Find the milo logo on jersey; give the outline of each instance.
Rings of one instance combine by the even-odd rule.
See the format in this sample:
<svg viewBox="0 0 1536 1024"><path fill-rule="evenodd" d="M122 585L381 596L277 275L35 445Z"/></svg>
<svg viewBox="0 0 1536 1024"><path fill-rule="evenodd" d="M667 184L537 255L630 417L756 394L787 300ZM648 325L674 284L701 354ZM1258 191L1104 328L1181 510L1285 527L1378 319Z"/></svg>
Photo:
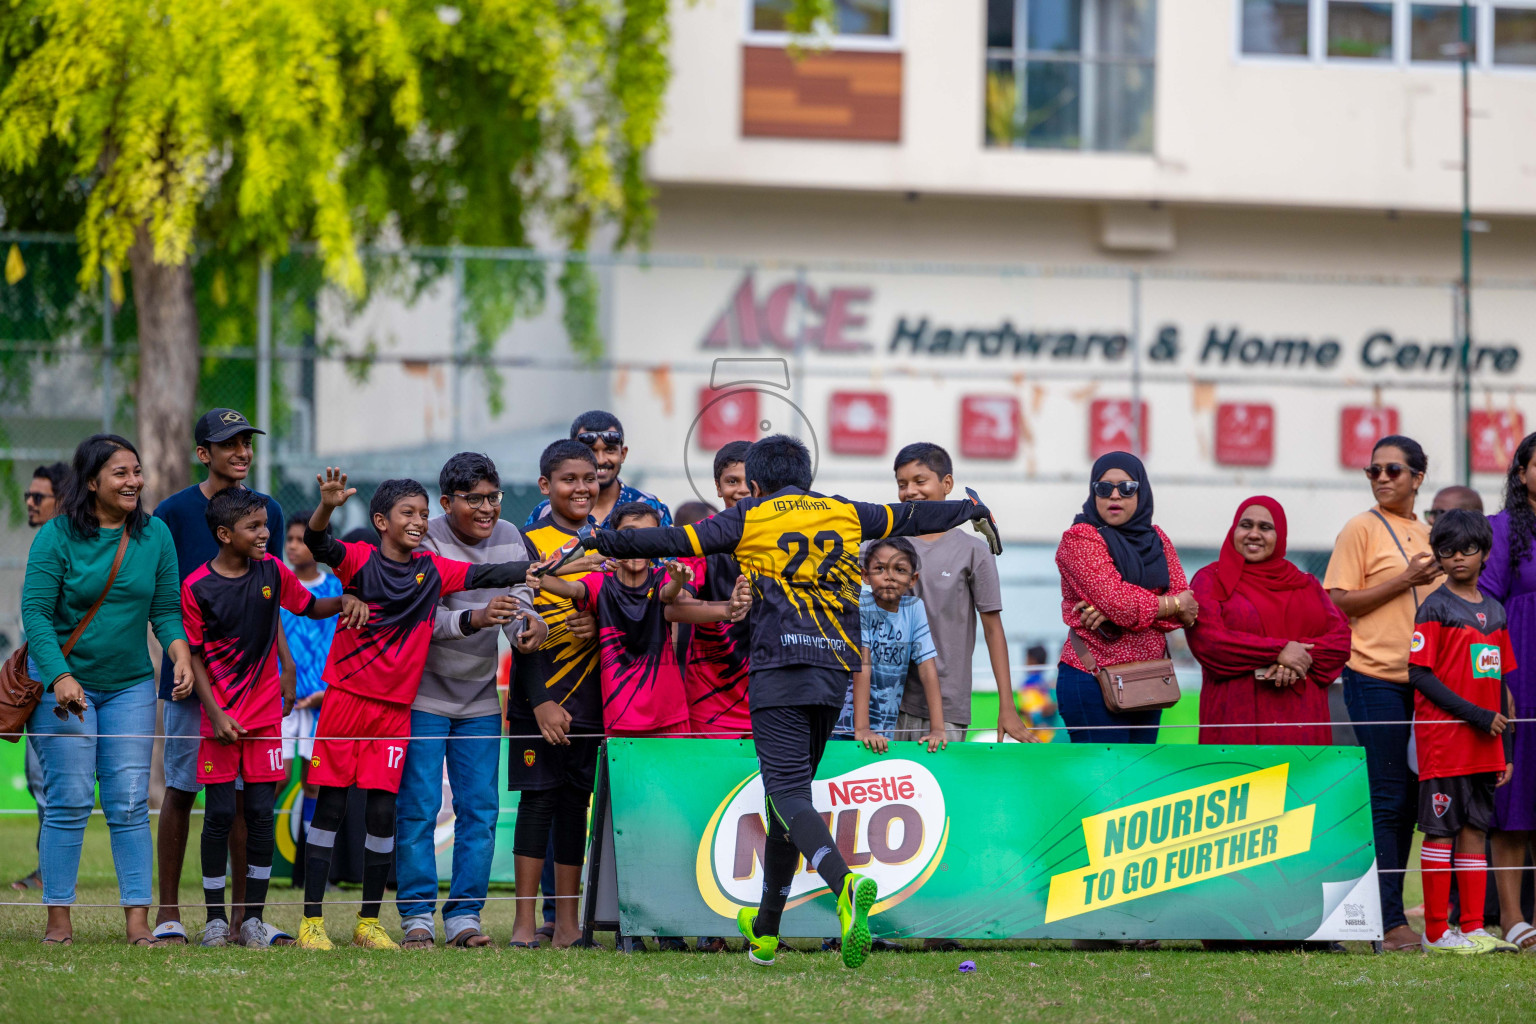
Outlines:
<svg viewBox="0 0 1536 1024"><path fill-rule="evenodd" d="M1046 923L1158 894L1309 851L1312 845L1315 804L1285 810L1288 764L1281 764L1080 819L1090 862L1086 867L1051 876L1045 919Z"/></svg>
<svg viewBox="0 0 1536 1024"><path fill-rule="evenodd" d="M856 769L836 778L815 780L811 793L850 869L876 879L882 899L872 910L877 914L900 903L920 889L938 868L948 841L949 826L943 790L934 775L919 762L897 758ZM697 887L707 906L723 917L734 918L739 907L758 905L762 895L762 861L767 831L762 777L755 772L732 789L714 811L699 843L696 860ZM830 891L802 859L795 875L786 909L794 908Z"/></svg>
<svg viewBox="0 0 1536 1024"><path fill-rule="evenodd" d="M1498 645L1473 643L1469 650L1472 666L1472 673L1475 678L1484 678L1501 679L1501 651Z"/></svg>

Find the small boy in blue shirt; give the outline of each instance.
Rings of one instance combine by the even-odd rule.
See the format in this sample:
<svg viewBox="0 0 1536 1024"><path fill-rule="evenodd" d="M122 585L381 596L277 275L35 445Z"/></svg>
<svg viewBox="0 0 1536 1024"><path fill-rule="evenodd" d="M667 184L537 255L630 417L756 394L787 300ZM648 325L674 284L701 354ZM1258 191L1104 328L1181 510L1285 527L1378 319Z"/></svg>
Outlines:
<svg viewBox="0 0 1536 1024"><path fill-rule="evenodd" d="M894 735L909 666L916 663L929 708L934 711L929 734L918 737L902 737L927 743L930 753L946 747L946 743L934 645L923 600L910 593L918 577L919 560L913 545L902 536L875 541L865 552L863 568L864 585L860 605L862 667L853 676L834 734L861 742L874 753L884 753Z"/></svg>

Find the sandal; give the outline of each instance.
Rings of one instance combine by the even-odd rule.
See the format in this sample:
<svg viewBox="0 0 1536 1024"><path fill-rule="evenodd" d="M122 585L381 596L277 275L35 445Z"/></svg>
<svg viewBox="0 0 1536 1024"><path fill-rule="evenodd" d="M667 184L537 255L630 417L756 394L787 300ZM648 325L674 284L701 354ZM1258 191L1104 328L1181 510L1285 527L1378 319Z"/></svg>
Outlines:
<svg viewBox="0 0 1536 1024"><path fill-rule="evenodd" d="M137 946L142 946L148 948L166 948L169 944L165 939L157 937L152 936L143 936L130 940L130 945Z"/></svg>
<svg viewBox="0 0 1536 1024"><path fill-rule="evenodd" d="M417 928L406 933L401 944L402 950L416 950L429 949L435 947L435 938L432 932L425 929Z"/></svg>
<svg viewBox="0 0 1536 1024"><path fill-rule="evenodd" d="M177 945L188 945L188 937L181 923L175 920L171 920L156 925L152 933L155 939L163 940L166 944Z"/></svg>
<svg viewBox="0 0 1536 1024"><path fill-rule="evenodd" d="M26 891L30 889L40 889L43 887L39 872L35 870L27 876L10 883L11 890L19 891Z"/></svg>
<svg viewBox="0 0 1536 1024"><path fill-rule="evenodd" d="M1529 923L1522 921L1512 926L1505 934L1505 940L1519 946L1521 952L1536 952L1536 928Z"/></svg>
<svg viewBox="0 0 1536 1024"><path fill-rule="evenodd" d="M525 949L537 949L541 948L541 943L538 939L530 942L525 942L513 940L508 942L508 948Z"/></svg>
<svg viewBox="0 0 1536 1024"><path fill-rule="evenodd" d="M72 946L73 942L72 936L67 936L60 938L51 938L45 936L41 941L44 946L53 945L65 947Z"/></svg>
<svg viewBox="0 0 1536 1024"><path fill-rule="evenodd" d="M492 939L477 929L471 928L459 933L446 944L455 948L489 948L492 944Z"/></svg>

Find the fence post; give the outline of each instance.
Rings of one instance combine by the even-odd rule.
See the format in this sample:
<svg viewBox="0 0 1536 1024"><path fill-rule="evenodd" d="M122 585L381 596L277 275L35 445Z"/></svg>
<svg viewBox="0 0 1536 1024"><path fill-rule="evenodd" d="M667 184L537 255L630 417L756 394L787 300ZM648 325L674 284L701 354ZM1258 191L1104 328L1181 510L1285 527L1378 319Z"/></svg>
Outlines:
<svg viewBox="0 0 1536 1024"><path fill-rule="evenodd" d="M1132 358L1131 377L1131 432L1133 452L1139 457L1145 457L1143 439L1141 435L1142 413L1141 387L1142 383L1142 366L1140 337L1141 323L1141 289L1142 275L1139 270L1132 270L1129 277L1130 319L1130 345Z"/></svg>
<svg viewBox="0 0 1536 1024"><path fill-rule="evenodd" d="M452 260L453 298L451 341L452 354L451 371L451 438L456 447L460 444L462 433L462 390L465 315L467 309L465 260L462 254L455 254Z"/></svg>
<svg viewBox="0 0 1536 1024"><path fill-rule="evenodd" d="M272 349L271 326L271 265L269 257L263 256L260 260L258 274L256 361L256 423L265 430L275 433L275 427L271 420L271 375ZM273 442L273 434L269 433L263 443L256 446L254 458L255 489L263 493L271 494L271 461L266 447Z"/></svg>
<svg viewBox="0 0 1536 1024"><path fill-rule="evenodd" d="M110 271L103 267L102 280L102 368L101 374L102 400L102 433L114 433L115 405L114 326Z"/></svg>

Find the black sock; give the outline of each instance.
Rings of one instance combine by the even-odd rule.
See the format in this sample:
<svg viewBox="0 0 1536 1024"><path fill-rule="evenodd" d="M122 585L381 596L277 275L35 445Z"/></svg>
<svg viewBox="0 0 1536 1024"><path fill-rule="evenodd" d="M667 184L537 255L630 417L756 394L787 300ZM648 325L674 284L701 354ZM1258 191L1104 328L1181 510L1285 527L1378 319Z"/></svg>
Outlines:
<svg viewBox="0 0 1536 1024"><path fill-rule="evenodd" d="M778 935L780 922L800 859L800 852L788 835L767 837L763 857L764 884L762 897L753 930L759 936Z"/></svg>
<svg viewBox="0 0 1536 1024"><path fill-rule="evenodd" d="M305 896L304 917L322 917L323 896L329 877L336 836L345 815L347 796L347 788L324 786L320 790L315 813L306 837L306 862L304 892Z"/></svg>
<svg viewBox="0 0 1536 1024"><path fill-rule="evenodd" d="M365 843L363 883L363 902L359 912L360 917L377 919L394 857L395 817L395 794L383 790L373 789L367 791L365 812L367 833Z"/></svg>
<svg viewBox="0 0 1536 1024"><path fill-rule="evenodd" d="M207 919L227 921L225 902L226 885L225 880L228 857L227 844L235 813L235 786L232 780L224 783L211 783L205 787L205 813L200 845L202 878Z"/></svg>
<svg viewBox="0 0 1536 1024"><path fill-rule="evenodd" d="M796 814L789 823L789 831L795 845L804 856L808 865L819 874L829 887L834 897L840 896L846 879L850 871L841 853L837 848L825 821L817 811L808 808Z"/></svg>
<svg viewBox="0 0 1536 1024"><path fill-rule="evenodd" d="M272 862L275 850L275 822L274 817L276 786L271 782L247 784L245 791L244 813L248 831L246 847L248 863L246 881L244 918L250 920L262 920L270 879Z"/></svg>

